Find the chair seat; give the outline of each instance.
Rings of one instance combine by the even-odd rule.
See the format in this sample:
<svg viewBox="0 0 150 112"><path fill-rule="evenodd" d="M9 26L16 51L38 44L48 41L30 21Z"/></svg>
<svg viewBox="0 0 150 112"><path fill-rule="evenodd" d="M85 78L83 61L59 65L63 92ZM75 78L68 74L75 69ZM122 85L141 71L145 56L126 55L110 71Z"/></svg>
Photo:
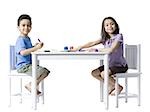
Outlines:
<svg viewBox="0 0 150 112"><path fill-rule="evenodd" d="M27 76L31 77L31 74L23 73L18 73L17 70L11 70L10 73L10 75L8 75L13 77L14 76Z"/></svg>
<svg viewBox="0 0 150 112"><path fill-rule="evenodd" d="M139 72L135 72L133 73L119 73L115 74L115 77L121 78L122 76L122 78L129 77L136 77L140 75L141 74L143 73Z"/></svg>

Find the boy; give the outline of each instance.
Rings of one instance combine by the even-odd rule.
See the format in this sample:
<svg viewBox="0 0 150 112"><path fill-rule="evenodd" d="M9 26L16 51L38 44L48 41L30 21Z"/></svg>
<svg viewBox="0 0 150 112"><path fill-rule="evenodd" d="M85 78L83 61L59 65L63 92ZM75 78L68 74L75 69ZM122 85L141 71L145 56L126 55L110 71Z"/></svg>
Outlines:
<svg viewBox="0 0 150 112"><path fill-rule="evenodd" d="M32 61L31 52L33 52L37 50L42 48L43 46L43 42L40 42L38 43L34 46L33 47L30 39L28 36L28 35L32 28L32 24L31 17L29 15L25 14L24 14L19 17L17 22L18 28L20 32L20 36L18 38L16 42L16 52L17 62L16 67L18 72L21 73L26 73L31 75L32 73ZM50 72L49 70L43 67L39 66L37 66L37 87L41 81L45 78L47 77ZM31 82L28 83L30 84L25 85L25 88L29 91L31 92ZM38 89L37 91L37 95L39 95L41 93Z"/></svg>

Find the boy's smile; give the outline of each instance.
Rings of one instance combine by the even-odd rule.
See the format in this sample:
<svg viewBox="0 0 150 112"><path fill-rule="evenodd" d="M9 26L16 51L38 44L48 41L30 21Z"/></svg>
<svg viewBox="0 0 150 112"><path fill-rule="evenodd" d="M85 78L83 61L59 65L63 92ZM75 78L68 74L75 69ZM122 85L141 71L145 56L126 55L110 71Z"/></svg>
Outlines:
<svg viewBox="0 0 150 112"><path fill-rule="evenodd" d="M31 24L29 20L28 19L24 19L20 21L20 26L19 24L18 28L21 34L21 36L27 36L28 34L31 30Z"/></svg>

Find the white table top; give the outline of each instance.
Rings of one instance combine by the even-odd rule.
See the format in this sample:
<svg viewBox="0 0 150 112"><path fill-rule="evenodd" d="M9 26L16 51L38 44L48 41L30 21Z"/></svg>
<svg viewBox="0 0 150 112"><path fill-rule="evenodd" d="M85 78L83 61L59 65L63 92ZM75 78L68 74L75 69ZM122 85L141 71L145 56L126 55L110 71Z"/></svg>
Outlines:
<svg viewBox="0 0 150 112"><path fill-rule="evenodd" d="M32 52L32 54L52 54L50 55L55 54L56 56L56 54L60 55L58 54L63 55L99 55L102 54L100 55L109 54L106 52L92 52L84 51L78 52L80 51L74 52L60 51L53 51L49 52L39 51L35 51L37 52Z"/></svg>

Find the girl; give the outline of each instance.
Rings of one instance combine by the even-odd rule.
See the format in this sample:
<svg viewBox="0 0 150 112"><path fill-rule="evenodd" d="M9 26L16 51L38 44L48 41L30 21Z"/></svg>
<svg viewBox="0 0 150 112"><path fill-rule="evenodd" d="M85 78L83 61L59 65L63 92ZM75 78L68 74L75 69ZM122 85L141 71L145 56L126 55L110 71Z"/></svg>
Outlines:
<svg viewBox="0 0 150 112"><path fill-rule="evenodd" d="M74 48L70 51L75 51L79 50L79 51L83 49L84 48L89 48L88 50L90 51L107 52L109 53L109 94L114 95L115 85L115 79L113 77L115 73L123 73L127 71L128 70L128 66L124 57L123 56L123 38L122 34L119 33L119 27L115 19L111 17L107 17L102 21L101 38L95 41L89 42L87 44L80 46L76 48ZM92 76L101 81L103 81L104 77L104 65L93 70L91 74L92 74ZM94 49L89 47L91 47L99 44L103 44L104 46L104 48L98 49ZM119 84L118 85L118 94L122 91L123 87Z"/></svg>

